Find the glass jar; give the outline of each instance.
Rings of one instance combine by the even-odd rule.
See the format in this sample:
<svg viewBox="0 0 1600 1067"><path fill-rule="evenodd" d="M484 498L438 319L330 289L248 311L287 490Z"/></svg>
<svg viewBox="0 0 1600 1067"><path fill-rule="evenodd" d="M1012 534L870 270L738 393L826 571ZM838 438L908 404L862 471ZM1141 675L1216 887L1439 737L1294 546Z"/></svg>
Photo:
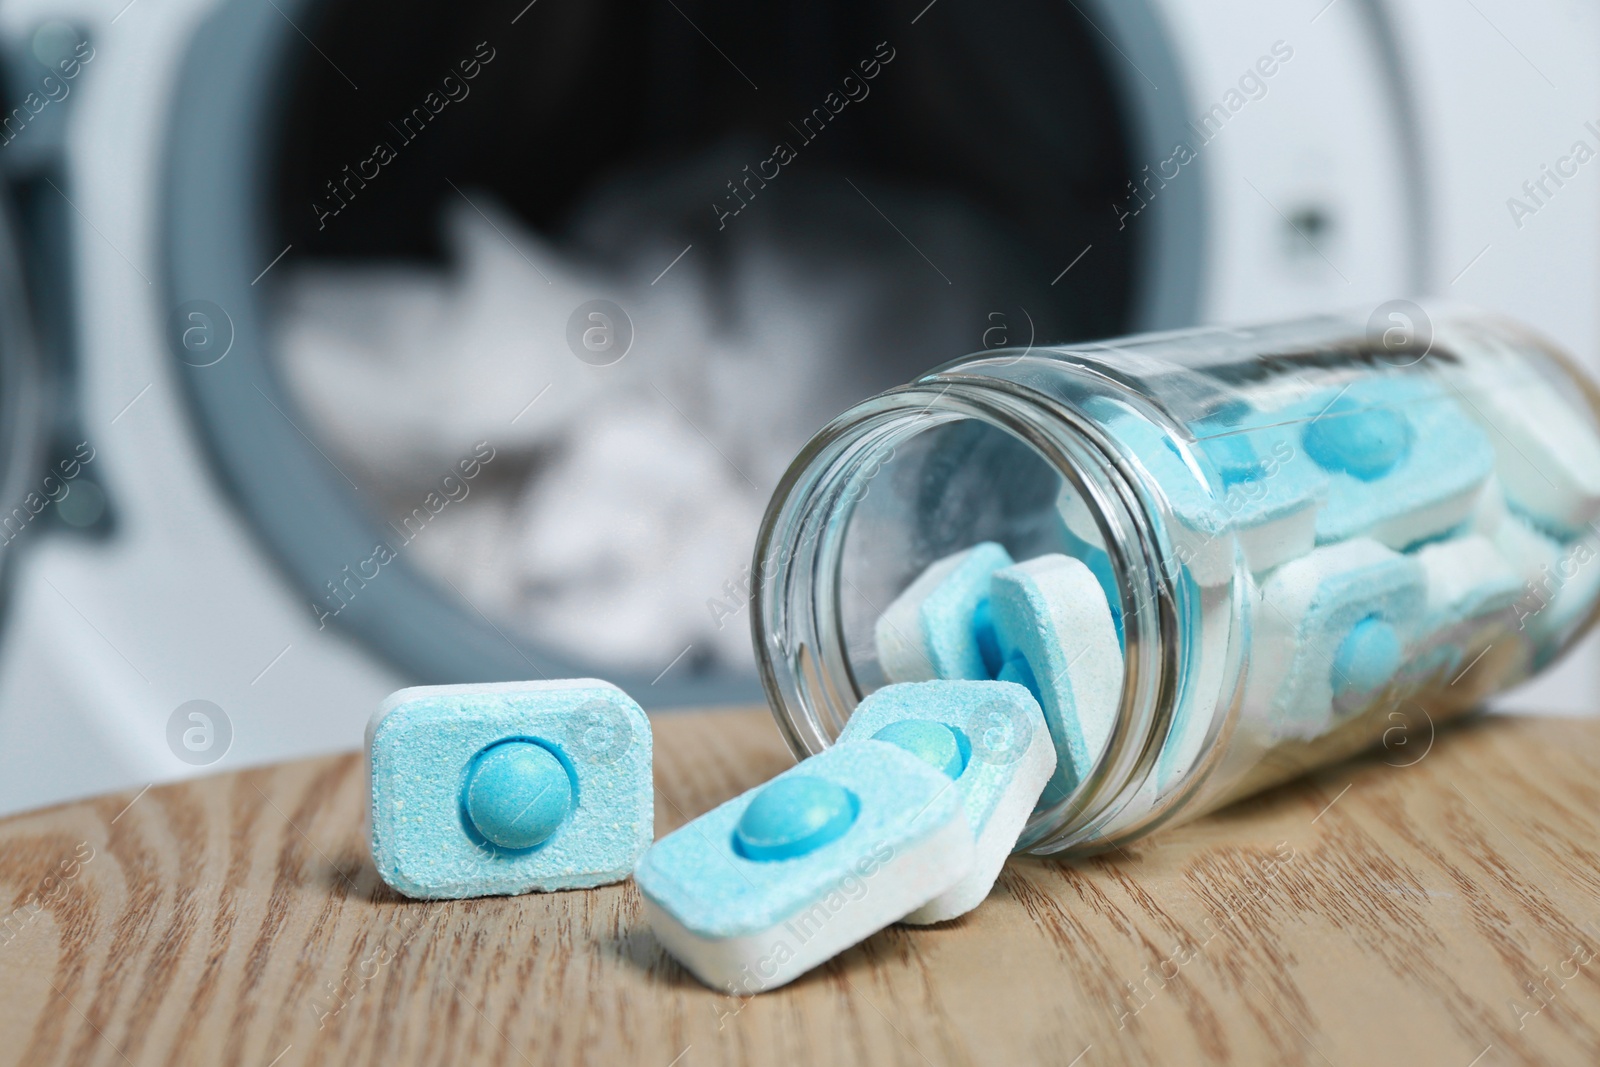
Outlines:
<svg viewBox="0 0 1600 1067"><path fill-rule="evenodd" d="M1599 588L1600 394L1559 351L1523 327L1476 311L1395 302L1370 315L1330 315L1250 328L1202 328L1082 345L980 352L857 405L822 429L795 460L770 503L755 551L752 626L763 681L787 743L801 758L829 746L860 699L890 681L873 642L876 619L932 563L979 542L999 542L1016 561L1059 552L1085 562L1107 596L1123 654L1121 703L1088 770L1066 796L1035 811L1018 847L1040 852L1092 853L1382 742L1399 764L1425 756L1437 725L1548 665L1592 622Z"/></svg>

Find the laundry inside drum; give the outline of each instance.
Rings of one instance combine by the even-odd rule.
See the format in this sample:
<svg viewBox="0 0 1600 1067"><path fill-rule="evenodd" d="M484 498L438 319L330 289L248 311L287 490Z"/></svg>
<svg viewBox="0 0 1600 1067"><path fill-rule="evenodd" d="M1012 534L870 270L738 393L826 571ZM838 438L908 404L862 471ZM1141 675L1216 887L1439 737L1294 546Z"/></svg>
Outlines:
<svg viewBox="0 0 1600 1067"><path fill-rule="evenodd" d="M293 67L275 182L275 224L292 253L269 276L275 356L290 401L394 553L508 634L578 664L648 678L668 666L682 673L749 675L749 560L762 510L796 451L835 414L938 363L984 348L1113 335L1126 328L1136 262L1109 209L1130 172L1118 111L1090 30L1069 7L1032 3L1004 16L953 9L905 34L913 10L845 5L751 11L706 3L642 13L614 4L530 7L507 36L503 11L473 13L448 27L362 1L322 8L315 37L339 69L311 54ZM1095 268L1062 277L1061 266L1090 244ZM373 39L373 20L396 27Z"/></svg>

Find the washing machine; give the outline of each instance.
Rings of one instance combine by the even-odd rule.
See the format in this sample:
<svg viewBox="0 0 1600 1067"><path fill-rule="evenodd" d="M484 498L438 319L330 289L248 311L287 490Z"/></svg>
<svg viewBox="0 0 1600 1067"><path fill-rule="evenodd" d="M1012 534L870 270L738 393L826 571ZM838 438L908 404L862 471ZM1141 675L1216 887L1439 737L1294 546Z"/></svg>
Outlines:
<svg viewBox="0 0 1600 1067"><path fill-rule="evenodd" d="M1413 328L1398 297L1436 293L1523 316L1592 363L1600 247L1593 176L1569 161L1576 141L1600 148L1596 13L1572 2L1529 16L1501 5L1409 0L1029 0L999 10L967 0L736 7L716 0L513 0L452 6L351 0L16 0L1 15L7 117L0 124L0 390L3 604L0 650L0 811L354 746L382 695L405 684L602 674L654 709L760 701L746 646L748 573L736 551L790 452L847 403L969 351L1360 307ZM1595 658L1577 655L1533 699L1581 708L1595 682Z"/></svg>

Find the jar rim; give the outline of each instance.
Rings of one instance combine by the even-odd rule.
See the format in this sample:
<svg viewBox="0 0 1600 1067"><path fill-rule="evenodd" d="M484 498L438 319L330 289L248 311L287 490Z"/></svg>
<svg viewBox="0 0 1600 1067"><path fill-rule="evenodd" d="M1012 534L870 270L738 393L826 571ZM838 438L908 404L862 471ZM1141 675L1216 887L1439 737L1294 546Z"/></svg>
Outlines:
<svg viewBox="0 0 1600 1067"><path fill-rule="evenodd" d="M1179 625L1179 596L1162 564L1156 525L1162 520L1142 501L1138 476L1084 411L1012 380L983 376L981 364L998 358L989 351L862 402L829 423L800 452L780 482L764 515L752 565L752 633L760 675L781 733L796 758L805 758L829 746L864 693L850 665L839 612L842 547L859 491L895 444L944 423L976 418L1022 442L1083 496L1102 534L1124 608L1125 653L1121 703L1109 737L1079 786L1057 804L1032 814L1018 848L1038 853L1099 851L1150 829L1196 789L1203 776L1165 797L1131 828L1116 820L1148 780L1173 724L1187 636Z"/></svg>

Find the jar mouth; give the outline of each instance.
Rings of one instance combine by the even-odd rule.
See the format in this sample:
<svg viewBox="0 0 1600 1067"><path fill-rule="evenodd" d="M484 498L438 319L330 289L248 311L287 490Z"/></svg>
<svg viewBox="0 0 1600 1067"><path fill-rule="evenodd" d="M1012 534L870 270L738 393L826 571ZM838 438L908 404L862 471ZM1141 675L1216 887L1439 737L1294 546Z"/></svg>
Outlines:
<svg viewBox="0 0 1600 1067"><path fill-rule="evenodd" d="M852 537L874 536L892 544L894 528L856 533L876 478L920 437L944 427L971 422L986 426L1027 449L1038 462L1039 478L1050 477L1079 495L1099 530L1119 603L1125 667L1119 709L1102 749L1068 796L1032 814L1017 847L1038 853L1091 854L1161 822L1199 784L1200 774L1126 826L1119 817L1149 779L1173 724L1187 637L1179 625L1184 605L1161 542L1159 508L1151 507L1137 475L1089 417L1069 403L1005 379L981 377L986 357L870 399L837 418L816 435L788 469L764 515L752 568L752 629L761 677L780 730L797 759L820 752L835 740L857 703L886 680L859 669L850 645L862 628L851 624L852 602L863 600L875 611L887 602L863 593L845 565Z"/></svg>

